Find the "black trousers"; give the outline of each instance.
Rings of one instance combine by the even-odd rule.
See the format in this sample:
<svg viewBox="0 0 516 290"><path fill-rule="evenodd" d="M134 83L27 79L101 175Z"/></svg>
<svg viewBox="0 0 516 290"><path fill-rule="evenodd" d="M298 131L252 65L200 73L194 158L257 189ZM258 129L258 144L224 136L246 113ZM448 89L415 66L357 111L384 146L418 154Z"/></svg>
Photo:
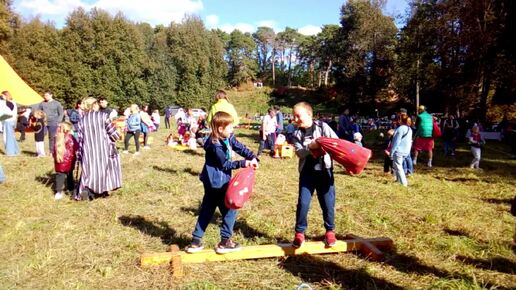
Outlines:
<svg viewBox="0 0 516 290"><path fill-rule="evenodd" d="M124 150L128 150L129 142L130 139L133 135L134 137L136 149L136 152L139 152L140 147L139 138L140 134L140 130L136 130L138 131L130 131L126 132L124 140Z"/></svg>
<svg viewBox="0 0 516 290"><path fill-rule="evenodd" d="M63 192L65 189L71 192L73 192L75 186L74 181L73 175L73 170L67 173L57 172L56 171L55 177L55 181L54 188L55 192ZM66 184L66 189L65 187Z"/></svg>

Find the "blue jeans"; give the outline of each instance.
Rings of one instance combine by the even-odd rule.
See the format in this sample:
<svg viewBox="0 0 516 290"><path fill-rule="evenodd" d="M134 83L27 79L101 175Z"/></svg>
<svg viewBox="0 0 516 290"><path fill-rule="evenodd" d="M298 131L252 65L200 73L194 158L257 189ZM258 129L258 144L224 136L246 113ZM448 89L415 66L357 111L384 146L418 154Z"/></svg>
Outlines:
<svg viewBox="0 0 516 290"><path fill-rule="evenodd" d="M300 174L299 187L299 193L296 214L296 220L295 231L298 232L304 233L307 227L307 217L310 206L312 196L315 190L317 191L317 195L323 215L324 226L327 231L335 229L334 219L335 217L335 190L333 170L331 169L326 169L322 171L316 171L312 169L303 169Z"/></svg>
<svg viewBox="0 0 516 290"><path fill-rule="evenodd" d="M6 178L5 177L4 172L0 164L0 183L1 183L5 182Z"/></svg>
<svg viewBox="0 0 516 290"><path fill-rule="evenodd" d="M4 121L3 124L3 132L5 144L5 155L8 156L15 156L19 154L20 150L18 144L16 140L15 131L15 127L16 123L12 121Z"/></svg>
<svg viewBox="0 0 516 290"><path fill-rule="evenodd" d="M233 228L236 220L237 210L226 208L224 201L225 195L227 190L228 184L219 189L215 189L208 185L204 184L204 188L205 192L199 212L199 216L194 230L192 234L194 239L202 239L205 233L205 231L213 216L217 207L218 207L222 217L222 223L220 231L221 240L231 238L233 234Z"/></svg>
<svg viewBox="0 0 516 290"><path fill-rule="evenodd" d="M49 139L49 150L50 154L52 154L55 142L56 133L57 133L58 124L48 124L47 127L46 127Z"/></svg>
<svg viewBox="0 0 516 290"><path fill-rule="evenodd" d="M393 160L393 167L396 178L398 182L400 182L403 186L407 186L408 185L404 169L403 168L403 163L406 157L406 156L401 155L396 153L394 153Z"/></svg>
<svg viewBox="0 0 516 290"><path fill-rule="evenodd" d="M454 154L455 150L455 142L452 140L447 140L443 141L444 150L444 154L447 156L453 154Z"/></svg>
<svg viewBox="0 0 516 290"><path fill-rule="evenodd" d="M408 155L404 157L403 162L403 169L406 174L413 174L414 170L413 167L413 163L412 159L410 155Z"/></svg>

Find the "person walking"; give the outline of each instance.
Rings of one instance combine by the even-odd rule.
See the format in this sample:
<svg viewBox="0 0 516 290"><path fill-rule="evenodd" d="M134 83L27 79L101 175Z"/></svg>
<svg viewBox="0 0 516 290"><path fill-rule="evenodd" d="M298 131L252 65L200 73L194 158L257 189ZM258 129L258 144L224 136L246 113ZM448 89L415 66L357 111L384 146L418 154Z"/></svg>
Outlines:
<svg viewBox="0 0 516 290"><path fill-rule="evenodd" d="M416 124L416 137L414 147L414 152L413 165L416 165L418 156L421 151L425 151L428 152L428 161L427 166L432 168L432 162L434 142L433 135L433 117L426 110L425 106L421 105L418 109L418 113Z"/></svg>
<svg viewBox="0 0 516 290"><path fill-rule="evenodd" d="M164 114L165 118L165 128L168 129L171 127L170 124L170 118L172 114L171 108L169 107L168 106L165 110Z"/></svg>
<svg viewBox="0 0 516 290"><path fill-rule="evenodd" d="M216 104L215 102L210 108L207 117L207 122L210 124L213 117L216 112L222 111L230 114L233 118L233 125L236 126L239 124L239 118L237 113L233 105L230 103L228 98L226 92L222 90L218 90L215 95Z"/></svg>

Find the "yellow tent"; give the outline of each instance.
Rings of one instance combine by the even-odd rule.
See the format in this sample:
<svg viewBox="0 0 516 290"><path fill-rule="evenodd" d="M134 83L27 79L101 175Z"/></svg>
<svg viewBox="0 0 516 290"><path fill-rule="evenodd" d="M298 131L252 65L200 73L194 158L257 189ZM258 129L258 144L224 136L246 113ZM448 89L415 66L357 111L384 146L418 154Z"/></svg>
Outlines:
<svg viewBox="0 0 516 290"><path fill-rule="evenodd" d="M17 104L25 105L27 106L37 104L44 100L40 95L25 83L4 59L0 54L0 92L5 91L9 91L12 96Z"/></svg>

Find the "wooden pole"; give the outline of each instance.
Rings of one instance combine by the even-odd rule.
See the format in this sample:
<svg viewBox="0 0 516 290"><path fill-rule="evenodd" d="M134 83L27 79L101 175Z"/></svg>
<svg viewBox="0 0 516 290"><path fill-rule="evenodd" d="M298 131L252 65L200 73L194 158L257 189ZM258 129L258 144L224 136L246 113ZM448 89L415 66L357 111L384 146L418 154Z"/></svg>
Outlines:
<svg viewBox="0 0 516 290"><path fill-rule="evenodd" d="M289 243L270 245L247 246L236 252L222 254L218 254L212 249L207 249L191 254L182 251L178 251L157 253L145 253L140 256L140 265L143 267L152 266L169 263L174 259L176 259L174 266L178 267L183 264L203 263L208 262L266 258L301 255L308 254L312 255L317 254L328 254L355 251L360 251L373 260L382 260L383 254L379 249L388 249L393 247L393 241L388 238L379 238L365 239L352 235L348 235L350 239L337 241L335 245L331 247L326 247L323 241L305 242L301 248L295 248Z"/></svg>

